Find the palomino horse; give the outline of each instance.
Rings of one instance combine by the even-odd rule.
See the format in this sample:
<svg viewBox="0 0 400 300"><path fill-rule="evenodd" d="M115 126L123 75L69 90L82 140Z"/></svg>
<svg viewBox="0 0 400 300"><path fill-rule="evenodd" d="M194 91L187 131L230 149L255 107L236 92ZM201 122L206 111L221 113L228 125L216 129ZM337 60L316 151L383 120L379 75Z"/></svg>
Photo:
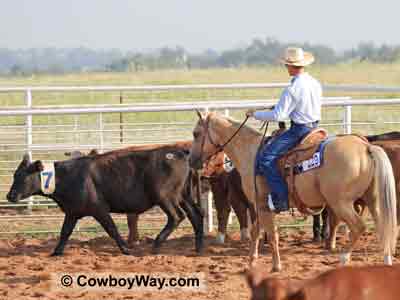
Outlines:
<svg viewBox="0 0 400 300"><path fill-rule="evenodd" d="M380 147L369 144L356 135L340 136L333 140L325 147L324 156L324 164L320 167L295 176L294 183L299 195L307 207L320 207L325 204L331 208L338 220L343 220L348 226L352 234L350 242L346 246L341 258L343 264L349 263L351 253L359 238L366 228L365 224L354 208L354 202L358 199L364 200L376 224L378 237L384 253L384 261L388 264L392 264L392 254L395 250L397 234L396 195L393 172L387 155ZM212 112L203 117L199 112L200 118L193 131L194 140L192 145L190 163L193 168L200 169L205 161L210 157L223 149L232 160L242 177L243 189L246 195L255 205L258 217L251 229L250 262L254 263L258 257L258 247L262 228L267 231L272 251L273 272L281 270L281 264L278 245L278 234L274 219L275 215L266 206L266 197L268 190L265 178L261 176L255 176L255 166L254 162L258 148L262 138L261 134L249 127L245 126L239 131L241 124Z"/></svg>
<svg viewBox="0 0 400 300"><path fill-rule="evenodd" d="M381 134L365 136L366 139L373 144L381 147L385 151L388 156L391 163L393 169L396 186L396 198L400 200L400 132L390 132ZM326 243L327 249L334 250L336 247L336 231L338 223L334 216L330 213L330 219L331 227L329 231L329 238ZM364 210L364 204L361 200L356 202L356 207L360 213ZM325 215L322 216L324 226L327 230L328 215L327 210L325 210ZM314 231L321 232L320 224L315 221L313 227ZM397 205L397 218L399 221L400 215L400 203L398 200ZM314 220L320 217L318 216L314 216ZM324 227L322 231L324 233Z"/></svg>

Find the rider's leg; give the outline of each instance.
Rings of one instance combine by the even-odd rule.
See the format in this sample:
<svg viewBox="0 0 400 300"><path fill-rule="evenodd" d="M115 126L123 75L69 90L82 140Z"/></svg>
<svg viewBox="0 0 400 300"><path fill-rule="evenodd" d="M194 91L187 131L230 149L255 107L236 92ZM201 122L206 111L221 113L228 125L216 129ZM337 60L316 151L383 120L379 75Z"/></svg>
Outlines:
<svg viewBox="0 0 400 300"><path fill-rule="evenodd" d="M258 164L259 168L266 177L268 185L271 191L268 199L273 202L274 209L276 212L288 210L288 189L285 181L281 175L277 165L278 159L289 150L299 143L302 138L311 131L311 128L301 125L292 125L290 129L279 136L265 146L258 158L259 160Z"/></svg>

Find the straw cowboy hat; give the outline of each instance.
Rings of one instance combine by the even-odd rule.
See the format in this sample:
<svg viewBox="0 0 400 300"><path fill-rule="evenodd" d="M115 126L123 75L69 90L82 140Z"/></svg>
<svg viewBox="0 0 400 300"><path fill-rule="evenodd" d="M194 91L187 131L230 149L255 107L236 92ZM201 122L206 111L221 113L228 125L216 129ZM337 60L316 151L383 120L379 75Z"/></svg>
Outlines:
<svg viewBox="0 0 400 300"><path fill-rule="evenodd" d="M281 58L281 62L286 65L289 65L303 67L312 64L314 61L314 57L311 53L307 52L306 52L301 48L290 47L285 50L284 56L285 57Z"/></svg>

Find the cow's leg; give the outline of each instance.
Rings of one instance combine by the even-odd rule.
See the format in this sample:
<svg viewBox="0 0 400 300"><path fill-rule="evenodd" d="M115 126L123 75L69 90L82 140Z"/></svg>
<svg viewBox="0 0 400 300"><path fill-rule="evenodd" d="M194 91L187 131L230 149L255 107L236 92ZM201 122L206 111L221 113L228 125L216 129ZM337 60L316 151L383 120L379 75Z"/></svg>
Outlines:
<svg viewBox="0 0 400 300"><path fill-rule="evenodd" d="M60 239L57 245L52 254L52 256L59 256L63 254L64 249L65 245L69 238L78 220L78 218L74 216L66 214L64 220L61 231L60 235Z"/></svg>
<svg viewBox="0 0 400 300"><path fill-rule="evenodd" d="M211 185L212 189L214 204L217 212L218 230L216 238L216 242L219 244L224 244L226 235L227 224L229 216L231 209L231 205L230 200L228 196L228 190L227 173L224 172L211 181Z"/></svg>
<svg viewBox="0 0 400 300"><path fill-rule="evenodd" d="M217 211L218 226L218 230L216 238L216 242L219 244L224 244L226 235L228 219L229 219L229 215L231 211L231 208L229 203L223 203L226 205L220 205L219 208L216 204ZM217 204L217 201L214 203ZM221 199L217 200L220 201Z"/></svg>
<svg viewBox="0 0 400 300"><path fill-rule="evenodd" d="M241 241L245 241L250 239L248 227L247 212L247 208L245 204L240 199L240 197L245 197L243 193L239 193L231 188L228 194L233 209L238 219L238 220L240 227L240 233Z"/></svg>
<svg viewBox="0 0 400 300"><path fill-rule="evenodd" d="M161 245L175 229L179 224L185 217L184 213L182 211L179 207L177 207L170 201L163 201L165 202L159 204L161 208L167 215L168 219L167 223L160 233L159 233L154 242L153 247L153 253L157 253Z"/></svg>
<svg viewBox="0 0 400 300"><path fill-rule="evenodd" d="M334 212L330 209L328 209L328 215L329 231L329 235L327 240L326 238L325 245L326 249L331 250L329 251L334 252L336 248L336 239L337 229L339 224L339 220Z"/></svg>
<svg viewBox="0 0 400 300"><path fill-rule="evenodd" d="M129 213L131 214L127 214L127 220L129 233L128 231L128 246L131 247L136 244L138 244L139 240L138 225L138 220L139 216L136 214L135 214Z"/></svg>
<svg viewBox="0 0 400 300"><path fill-rule="evenodd" d="M120 249L122 253L127 255L130 254L128 247L125 241L124 241L119 233L117 228L113 220L108 212L103 212L105 213L97 213L97 214L93 216L101 225L111 238L114 239Z"/></svg>
<svg viewBox="0 0 400 300"><path fill-rule="evenodd" d="M184 199L181 204L182 207L186 213L194 229L195 233L195 243L196 251L197 253L201 253L203 249L204 232L203 231L203 218L201 213L199 209L193 201Z"/></svg>
<svg viewBox="0 0 400 300"><path fill-rule="evenodd" d="M320 241L321 243L321 224L320 222L321 218L321 214L317 214L319 215L313 215L313 242L319 243Z"/></svg>
<svg viewBox="0 0 400 300"><path fill-rule="evenodd" d="M329 236L328 216L329 212L328 214L329 209L327 208L325 208L322 212L321 214L322 218L322 225L321 238L324 240L326 240Z"/></svg>

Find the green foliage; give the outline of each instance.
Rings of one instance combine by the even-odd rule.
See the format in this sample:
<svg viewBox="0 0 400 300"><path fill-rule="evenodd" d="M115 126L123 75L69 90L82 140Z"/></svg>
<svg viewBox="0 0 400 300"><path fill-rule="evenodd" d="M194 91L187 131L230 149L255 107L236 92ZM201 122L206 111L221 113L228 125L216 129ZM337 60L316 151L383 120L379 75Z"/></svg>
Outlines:
<svg viewBox="0 0 400 300"><path fill-rule="evenodd" d="M219 52L209 49L201 53L190 53L181 46L171 47L164 47L150 51L123 52L117 49L105 50L94 50L82 47L78 48L65 49L61 48L21 49L16 50L0 48L0 74L11 76L27 76L33 74L60 74L81 72L85 73L102 71L109 72L135 72L168 69L216 68L276 65L284 49L289 46L299 46L314 53L317 63L322 65L353 61L368 61L378 63L392 63L400 60L400 46L383 44L378 46L370 42L362 42L355 48L346 50L342 53L337 52L332 48L325 45L307 43L294 43L282 42L276 39L268 37L264 39L257 38L242 46Z"/></svg>

